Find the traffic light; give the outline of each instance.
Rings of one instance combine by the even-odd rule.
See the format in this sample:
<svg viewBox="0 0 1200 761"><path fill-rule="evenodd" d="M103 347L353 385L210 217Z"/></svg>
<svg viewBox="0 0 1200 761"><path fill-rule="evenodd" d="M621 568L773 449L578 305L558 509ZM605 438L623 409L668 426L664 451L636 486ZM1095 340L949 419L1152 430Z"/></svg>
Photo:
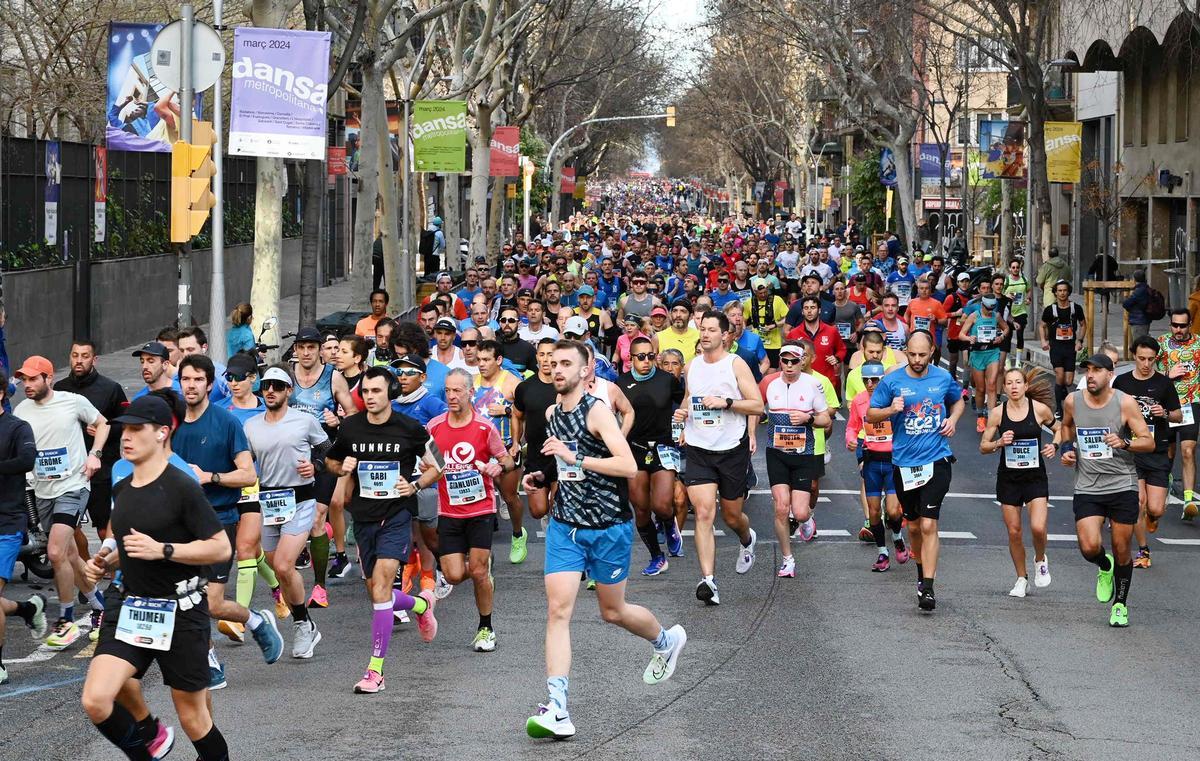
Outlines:
<svg viewBox="0 0 1200 761"><path fill-rule="evenodd" d="M666 126L672 128L676 126L676 107L672 105L666 107Z"/></svg>
<svg viewBox="0 0 1200 761"><path fill-rule="evenodd" d="M177 140L172 147L171 182L170 236L172 243L187 243L200 232L215 202L211 187L215 169L212 154L215 135L210 122L194 121L192 143Z"/></svg>

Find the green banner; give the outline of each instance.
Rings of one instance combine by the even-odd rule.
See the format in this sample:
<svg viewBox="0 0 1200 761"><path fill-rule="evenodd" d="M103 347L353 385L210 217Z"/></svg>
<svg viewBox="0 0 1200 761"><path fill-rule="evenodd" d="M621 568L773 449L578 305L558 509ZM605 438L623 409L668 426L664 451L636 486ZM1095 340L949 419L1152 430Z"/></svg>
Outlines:
<svg viewBox="0 0 1200 761"><path fill-rule="evenodd" d="M433 172L464 173L466 168L467 114L467 105L465 101L413 101L411 132L413 145L415 170L419 172Z"/></svg>

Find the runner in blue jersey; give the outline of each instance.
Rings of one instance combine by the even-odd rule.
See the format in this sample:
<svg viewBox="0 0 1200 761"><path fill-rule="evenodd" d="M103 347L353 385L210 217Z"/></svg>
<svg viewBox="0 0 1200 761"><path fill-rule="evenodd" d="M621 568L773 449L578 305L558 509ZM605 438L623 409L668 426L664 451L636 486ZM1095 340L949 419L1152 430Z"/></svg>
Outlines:
<svg viewBox="0 0 1200 761"><path fill-rule="evenodd" d="M893 432L893 475L896 492L909 525L911 549L917 565L919 608L924 611L935 610L934 583L939 545L938 530L941 504L949 489L954 458L949 441L965 408L961 387L947 371L930 365L933 349L932 335L920 329L909 336L905 349L908 365L886 375L873 392L865 419L875 425L890 419Z"/></svg>

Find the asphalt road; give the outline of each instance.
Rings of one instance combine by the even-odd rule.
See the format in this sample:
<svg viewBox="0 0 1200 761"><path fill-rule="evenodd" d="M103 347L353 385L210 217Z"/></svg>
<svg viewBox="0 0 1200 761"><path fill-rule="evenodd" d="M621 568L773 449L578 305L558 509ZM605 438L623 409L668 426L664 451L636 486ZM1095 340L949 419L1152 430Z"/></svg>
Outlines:
<svg viewBox="0 0 1200 761"><path fill-rule="evenodd" d="M1116 631L1107 627L1107 608L1094 600L1094 569L1078 556L1073 540L1070 472L1052 465L1050 530L1052 586L1020 601L1006 596L1013 580L1003 523L993 501L995 460L977 455L977 434L963 426L954 439L959 460L940 528L959 536L943 540L935 615L920 615L915 606L915 568L896 564L888 574L869 573L873 551L853 538L861 521L852 455L836 450L817 513L819 537L796 551L798 578L777 579L769 496L753 493L748 509L760 538L757 563L745 577L733 573L736 541L728 532L718 537L718 577L723 605L708 609L693 598L698 574L691 539L665 575L651 579L636 575L648 557L636 546L628 597L689 630L689 642L673 680L651 689L639 679L650 654L649 645L599 620L595 600L582 590L573 624L574 656L569 705L580 733L569 743L534 742L524 735L524 720L544 696L542 636L545 618L540 539L522 567L507 564L507 543L498 545L496 614L499 648L489 655L469 651L476 618L469 588L458 589L437 608L441 630L435 643L423 644L412 623L395 630L387 664L388 691L371 697L351 694L370 653L370 608L357 581L337 581L330 590L331 608L313 614L325 637L312 660L263 664L256 648L217 641L231 686L214 695L216 719L237 759L266 753L336 758L491 758L886 759L1125 759L1135 752L1156 760L1200 757L1192 650L1199 607L1189 571L1200 557L1200 526L1182 523L1174 506L1153 540L1153 568L1136 571L1130 596L1131 628ZM114 750L90 727L78 704L87 662L86 642L41 661L32 641L17 620L3 649L12 682L0 689L0 748L4 759L118 758ZM173 720L166 689L151 675L146 688L155 711ZM195 757L181 733L173 758ZM8 595L23 599L30 586L17 582ZM283 626L289 654L292 631Z"/></svg>

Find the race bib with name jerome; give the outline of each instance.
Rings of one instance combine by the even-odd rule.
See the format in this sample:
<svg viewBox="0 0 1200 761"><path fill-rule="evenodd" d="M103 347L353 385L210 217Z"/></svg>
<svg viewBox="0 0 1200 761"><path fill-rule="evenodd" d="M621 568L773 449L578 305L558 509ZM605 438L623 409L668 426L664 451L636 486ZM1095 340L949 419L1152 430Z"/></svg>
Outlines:
<svg viewBox="0 0 1200 761"><path fill-rule="evenodd" d="M724 418L723 420L722 410L713 410L706 408L703 404L703 397L699 396L691 396L691 413L693 424L701 428L718 428L723 426Z"/></svg>
<svg viewBox="0 0 1200 761"><path fill-rule="evenodd" d="M66 477L70 471L67 450L66 446L54 449L38 450L35 463L35 477L41 480L56 480Z"/></svg>
<svg viewBox="0 0 1200 761"><path fill-rule="evenodd" d="M892 426L890 420L885 420L880 423L871 423L864 420L864 438L867 443L884 443L891 442L893 437Z"/></svg>
<svg viewBox="0 0 1200 761"><path fill-rule="evenodd" d="M772 447L779 450L802 452L806 450L809 437L809 426L774 424L773 431Z"/></svg>
<svg viewBox="0 0 1200 761"><path fill-rule="evenodd" d="M837 322L836 326L839 336L844 340L849 339L852 332L852 327L851 323L843 322Z"/></svg>
<svg viewBox="0 0 1200 761"><path fill-rule="evenodd" d="M297 510L294 488L265 491L260 491L258 497L264 526L275 526L285 524L293 518Z"/></svg>
<svg viewBox="0 0 1200 761"><path fill-rule="evenodd" d="M356 467L359 483L359 497L366 499L396 499L404 496L399 492L400 468L400 463L393 461L360 461Z"/></svg>
<svg viewBox="0 0 1200 761"><path fill-rule="evenodd" d="M677 447L667 445L659 444L656 449L660 465L665 470L679 472L680 468L680 453Z"/></svg>
<svg viewBox="0 0 1200 761"><path fill-rule="evenodd" d="M123 601L115 633L116 639L138 647L162 651L170 651L174 630L177 601L173 600L128 596Z"/></svg>
<svg viewBox="0 0 1200 761"><path fill-rule="evenodd" d="M1182 404L1180 409L1182 417L1180 423L1169 423L1169 427L1175 428L1192 425L1195 421L1193 408L1191 404Z"/></svg>
<svg viewBox="0 0 1200 761"><path fill-rule="evenodd" d="M558 479L561 481L578 482L584 480L584 473L582 468L579 464L569 465L562 457L555 456L558 474ZM564 445L573 453L578 457L578 444L574 441L563 441Z"/></svg>
<svg viewBox="0 0 1200 761"><path fill-rule="evenodd" d="M1079 456L1083 459L1111 459L1113 455L1112 447L1105 441L1105 437L1110 431L1109 427L1095 428L1081 428L1077 428Z"/></svg>
<svg viewBox="0 0 1200 761"><path fill-rule="evenodd" d="M478 470L471 469L462 471L450 472L445 473L448 503L452 506L458 506L476 503L482 501L486 496L486 490L482 474Z"/></svg>
<svg viewBox="0 0 1200 761"><path fill-rule="evenodd" d="M1040 454L1037 439L1014 440L1012 444L1005 446L1005 463L1007 468L1014 469L1028 469L1037 468L1040 462Z"/></svg>
<svg viewBox="0 0 1200 761"><path fill-rule="evenodd" d="M899 468L901 475L902 487L906 492L923 486L931 480L933 473L933 463L920 466L902 466Z"/></svg>

